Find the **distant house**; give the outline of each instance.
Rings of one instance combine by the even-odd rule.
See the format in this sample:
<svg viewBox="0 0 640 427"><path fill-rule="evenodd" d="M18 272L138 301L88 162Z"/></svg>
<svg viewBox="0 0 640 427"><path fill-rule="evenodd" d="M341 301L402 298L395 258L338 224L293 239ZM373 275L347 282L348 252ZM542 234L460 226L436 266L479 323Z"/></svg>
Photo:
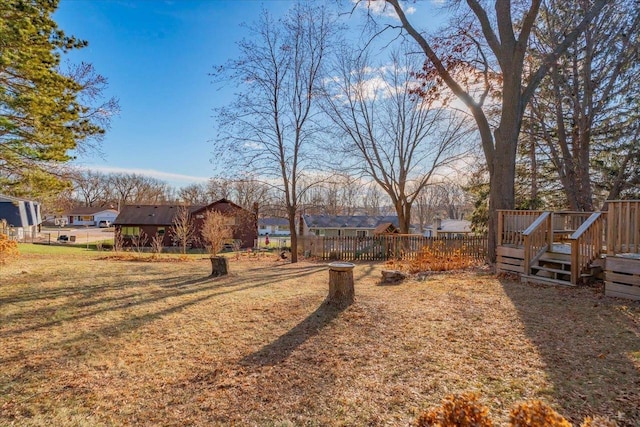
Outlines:
<svg viewBox="0 0 640 427"><path fill-rule="evenodd" d="M114 209L102 207L80 207L74 209L64 215L67 219L68 225L77 226L95 226L99 225L100 221L107 221L112 224L120 212Z"/></svg>
<svg viewBox="0 0 640 427"><path fill-rule="evenodd" d="M151 238L162 235L162 245L167 247L176 245L173 231L176 217L183 206L177 205L125 205L114 222L116 238L122 237L125 246L130 246L133 238L139 236L143 233L148 238L140 244L144 246L151 246ZM207 211L219 212L229 216L230 222L234 227L232 238L241 241L241 248L253 247L255 239L257 239L257 225L255 219L255 214L225 199L221 199L208 205L185 206L189 214L189 220L193 225L196 231L196 237L190 247L200 248L204 247L200 232Z"/></svg>
<svg viewBox="0 0 640 427"><path fill-rule="evenodd" d="M350 236L359 237L365 237L383 233L396 232L399 227L398 216L367 216L363 215L349 216L315 215L302 215L303 231L303 235L310 235L330 237Z"/></svg>
<svg viewBox="0 0 640 427"><path fill-rule="evenodd" d="M10 196L0 195L0 220L4 219L9 227L8 233L10 237L20 240L29 237L33 239L36 235L42 222L41 216L40 205L38 202L15 198Z"/></svg>
<svg viewBox="0 0 640 427"><path fill-rule="evenodd" d="M271 236L287 236L291 233L288 219L271 217L269 218L258 218L258 234L262 236L268 234Z"/></svg>
<svg viewBox="0 0 640 427"><path fill-rule="evenodd" d="M471 226L471 222L467 220L445 219L436 219L433 225L427 227L424 233L424 236L429 237L457 237L467 235L472 233Z"/></svg>

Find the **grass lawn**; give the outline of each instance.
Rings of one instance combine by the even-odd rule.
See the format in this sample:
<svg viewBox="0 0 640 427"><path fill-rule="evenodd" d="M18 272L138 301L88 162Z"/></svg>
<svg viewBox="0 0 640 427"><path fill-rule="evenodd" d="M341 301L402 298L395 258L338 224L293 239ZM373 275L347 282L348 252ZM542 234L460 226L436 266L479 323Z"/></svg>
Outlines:
<svg viewBox="0 0 640 427"><path fill-rule="evenodd" d="M587 415L608 416L623 426L640 426L640 303L603 297L599 287L563 288L525 285L481 271L433 275L422 281L410 280L396 286L379 286L381 264L359 264L355 271L357 303L340 312L322 304L328 290L326 265L312 263L282 264L267 256L231 260L231 276L219 279L209 278L210 263L200 255L185 262L137 262L106 259L105 254L69 248L67 253L24 253L18 260L0 268L0 425L98 426L103 425L161 425L356 426L409 425L420 411L438 405L445 395L475 390L498 424L504 424L514 403L534 398L543 400L575 423Z"/></svg>

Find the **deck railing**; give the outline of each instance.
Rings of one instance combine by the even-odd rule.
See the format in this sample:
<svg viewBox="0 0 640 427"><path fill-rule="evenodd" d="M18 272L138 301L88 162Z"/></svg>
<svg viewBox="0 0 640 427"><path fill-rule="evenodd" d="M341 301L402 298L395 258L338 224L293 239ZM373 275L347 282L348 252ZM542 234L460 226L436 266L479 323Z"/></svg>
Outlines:
<svg viewBox="0 0 640 427"><path fill-rule="evenodd" d="M553 215L549 212L544 212L522 233L524 238L524 270L525 274L530 274L530 266L534 263L549 249L553 242L553 229L552 225Z"/></svg>
<svg viewBox="0 0 640 427"><path fill-rule="evenodd" d="M607 245L607 254L612 255L623 253L640 253L640 200L630 200L626 201L620 200L614 201L607 201L608 208Z"/></svg>
<svg viewBox="0 0 640 427"><path fill-rule="evenodd" d="M522 247L524 243L523 231L527 229L534 221L544 213L544 211L512 210L498 210L498 221L497 246L509 246Z"/></svg>
<svg viewBox="0 0 640 427"><path fill-rule="evenodd" d="M571 283L575 285L578 283L581 274L593 261L601 256L603 252L604 236L604 232L606 213L602 212L596 212L591 214L569 238L571 245Z"/></svg>
<svg viewBox="0 0 640 427"><path fill-rule="evenodd" d="M592 212L563 211L553 212L553 230L556 240L564 240L570 236L578 230L582 224L590 218Z"/></svg>

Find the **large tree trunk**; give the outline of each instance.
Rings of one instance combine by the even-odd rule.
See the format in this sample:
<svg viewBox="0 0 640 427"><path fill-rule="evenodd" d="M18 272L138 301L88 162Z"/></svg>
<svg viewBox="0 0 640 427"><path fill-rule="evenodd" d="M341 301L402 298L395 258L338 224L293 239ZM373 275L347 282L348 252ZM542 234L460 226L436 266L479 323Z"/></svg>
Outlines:
<svg viewBox="0 0 640 427"><path fill-rule="evenodd" d="M297 263L298 259L298 236L295 219L296 219L296 211L295 207L291 208L291 206L288 210L288 216L290 231L291 255L291 263Z"/></svg>
<svg viewBox="0 0 640 427"><path fill-rule="evenodd" d="M496 252L498 239L497 232L498 217L497 210L504 209L513 209L515 205L515 163L518 139L522 118L521 98L515 94L519 91L519 84L506 77L503 88L504 94L500 125L494 132L495 149L491 158L487 159L490 164L489 222L488 227L488 259L489 263L495 263L497 256Z"/></svg>

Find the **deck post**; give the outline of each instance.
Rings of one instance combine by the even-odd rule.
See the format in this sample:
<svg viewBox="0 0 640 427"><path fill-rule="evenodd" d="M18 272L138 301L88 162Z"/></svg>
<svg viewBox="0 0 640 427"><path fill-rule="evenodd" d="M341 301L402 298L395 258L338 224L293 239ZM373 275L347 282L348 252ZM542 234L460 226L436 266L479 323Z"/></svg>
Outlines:
<svg viewBox="0 0 640 427"><path fill-rule="evenodd" d="M502 238L504 223L504 212L500 210L498 210L498 215L497 236L497 241L496 245L501 247L502 243Z"/></svg>

